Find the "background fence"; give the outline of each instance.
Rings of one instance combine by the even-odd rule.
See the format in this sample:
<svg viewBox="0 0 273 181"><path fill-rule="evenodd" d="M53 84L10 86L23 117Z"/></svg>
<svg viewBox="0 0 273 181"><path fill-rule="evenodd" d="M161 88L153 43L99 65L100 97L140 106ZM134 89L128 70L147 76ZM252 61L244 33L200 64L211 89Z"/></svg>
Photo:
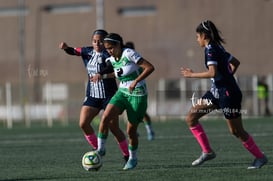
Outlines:
<svg viewBox="0 0 273 181"><path fill-rule="evenodd" d="M85 93L85 83L55 83L47 82L43 84L40 93L42 99L38 102L33 100L31 97L22 101L20 100L19 91L19 85L15 85L8 82L0 85L0 120L5 128L12 128L14 123L23 123L26 127L30 127L34 122L45 124L50 127L56 122L66 125L71 121L78 121L80 109ZM153 119L154 120L163 120L172 117L184 117L192 104L193 98L198 99L210 88L210 80L204 79L182 79L162 79L155 83L148 83L149 89L149 103L148 112ZM254 117L265 115L263 102L259 102L257 88L259 77L254 75L252 76L248 76L238 77L237 80L243 93L242 112L243 116L248 117ZM265 80L268 86L269 94L269 107L272 107L273 101L272 93L273 77L272 75L268 75ZM223 115L216 111L209 115L211 117L215 116L218 117ZM33 90L28 90L29 95L38 90Z"/></svg>
<svg viewBox="0 0 273 181"><path fill-rule="evenodd" d="M69 84L63 83L56 83L46 82L42 87L40 93L42 99L39 101L33 101L32 97L26 99L22 101L20 99L18 85L14 85L8 82L0 86L0 119L5 127L12 128L14 123L24 123L26 127L30 127L32 123L39 122L45 124L50 127L53 126L53 122L59 122L65 125L70 121L76 121L78 120L80 108L85 94L85 87L84 83ZM29 95L33 94L30 92L36 92L33 89L32 91L28 91Z"/></svg>

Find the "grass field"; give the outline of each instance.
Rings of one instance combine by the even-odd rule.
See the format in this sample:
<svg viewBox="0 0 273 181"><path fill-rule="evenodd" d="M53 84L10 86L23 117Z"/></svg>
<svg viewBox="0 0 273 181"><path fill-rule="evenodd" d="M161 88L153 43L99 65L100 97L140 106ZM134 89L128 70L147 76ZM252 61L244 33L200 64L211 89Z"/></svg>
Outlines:
<svg viewBox="0 0 273 181"><path fill-rule="evenodd" d="M203 181L226 181L224 180L233 181L260 181L273 180L273 165L271 160L273 159L273 119L268 118L264 119L246 119L244 123L246 130L253 135L255 140L268 157L269 163L261 169L255 170L246 170L247 166L253 161L253 157L246 151L238 140L229 134L225 121L221 119L215 120L204 120L203 125L206 130L211 141L211 145L217 154L217 158L204 164L199 167L191 168L191 162L198 157L201 151L198 145L186 126L183 120L169 120L165 122L154 122L154 129L156 133L156 138L153 142L146 139L146 132L143 124L139 126L140 140L139 151L138 155L139 161L136 169L129 171L122 171L123 162L119 149L111 134L107 142L107 151L102 168L97 172L88 172L83 169L81 165L81 158L84 153L89 151L89 147L84 139L81 131L78 127L77 123L72 123L68 126L54 125L53 128L48 128L42 125L34 125L30 128L26 128L17 126L13 129L0 128L0 181L7 180L7 181L20 180L40 181L49 180L65 181L69 180L74 181L80 180L97 181L103 180L108 181L154 181L170 181L175 180L192 181L196 180ZM124 127L123 122L120 126Z"/></svg>

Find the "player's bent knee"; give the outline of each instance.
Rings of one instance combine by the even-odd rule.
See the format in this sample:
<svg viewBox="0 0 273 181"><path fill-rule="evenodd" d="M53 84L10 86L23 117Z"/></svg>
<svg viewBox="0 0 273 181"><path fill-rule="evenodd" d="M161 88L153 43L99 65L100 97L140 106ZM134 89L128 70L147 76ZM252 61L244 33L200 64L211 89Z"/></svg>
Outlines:
<svg viewBox="0 0 273 181"><path fill-rule="evenodd" d="M129 130L131 129L127 130L127 133L130 139L131 138L137 137L137 132L133 130Z"/></svg>
<svg viewBox="0 0 273 181"><path fill-rule="evenodd" d="M89 122L85 121L80 121L79 123L79 127L82 129L84 129L89 126L90 126Z"/></svg>
<svg viewBox="0 0 273 181"><path fill-rule="evenodd" d="M185 120L188 126L193 127L191 126L197 125L195 124L199 121L198 120L196 121L195 117L193 115L189 114L190 115L187 115Z"/></svg>
<svg viewBox="0 0 273 181"><path fill-rule="evenodd" d="M230 130L230 133L237 138L240 138L240 133L236 130Z"/></svg>

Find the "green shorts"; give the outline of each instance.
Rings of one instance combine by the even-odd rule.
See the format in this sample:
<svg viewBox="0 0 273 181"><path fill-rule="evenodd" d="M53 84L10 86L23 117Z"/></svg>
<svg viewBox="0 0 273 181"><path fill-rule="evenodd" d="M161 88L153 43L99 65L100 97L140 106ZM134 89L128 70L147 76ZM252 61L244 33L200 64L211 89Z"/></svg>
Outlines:
<svg viewBox="0 0 273 181"><path fill-rule="evenodd" d="M114 96L112 98L109 103L110 104L112 104L120 108L120 109L122 113L125 109L127 112L128 121L132 124L137 124L143 121L143 119L147 109L147 95L137 96L130 95L118 90Z"/></svg>

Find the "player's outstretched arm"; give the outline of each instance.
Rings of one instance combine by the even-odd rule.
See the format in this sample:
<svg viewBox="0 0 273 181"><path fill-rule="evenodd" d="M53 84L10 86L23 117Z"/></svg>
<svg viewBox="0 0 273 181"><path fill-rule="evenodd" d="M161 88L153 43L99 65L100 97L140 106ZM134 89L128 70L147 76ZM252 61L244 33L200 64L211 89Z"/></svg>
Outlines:
<svg viewBox="0 0 273 181"><path fill-rule="evenodd" d="M75 53L74 48L68 46L67 43L63 42L62 41L59 45L59 48L64 50L67 54L71 55L75 55Z"/></svg>

